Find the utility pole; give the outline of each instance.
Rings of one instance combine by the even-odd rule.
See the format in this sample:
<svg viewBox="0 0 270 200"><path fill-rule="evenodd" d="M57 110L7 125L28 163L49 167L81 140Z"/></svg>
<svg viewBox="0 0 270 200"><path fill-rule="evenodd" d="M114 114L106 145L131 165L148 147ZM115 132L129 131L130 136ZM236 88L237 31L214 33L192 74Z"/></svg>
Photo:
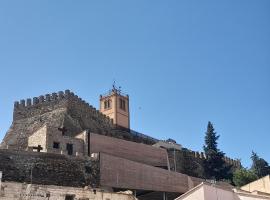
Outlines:
<svg viewBox="0 0 270 200"><path fill-rule="evenodd" d="M163 200L167 200L167 196L166 192L163 192Z"/></svg>
<svg viewBox="0 0 270 200"><path fill-rule="evenodd" d="M0 195L1 197L2 187L2 171L0 171Z"/></svg>
<svg viewBox="0 0 270 200"><path fill-rule="evenodd" d="M176 173L176 155L175 146L174 148L174 169Z"/></svg>

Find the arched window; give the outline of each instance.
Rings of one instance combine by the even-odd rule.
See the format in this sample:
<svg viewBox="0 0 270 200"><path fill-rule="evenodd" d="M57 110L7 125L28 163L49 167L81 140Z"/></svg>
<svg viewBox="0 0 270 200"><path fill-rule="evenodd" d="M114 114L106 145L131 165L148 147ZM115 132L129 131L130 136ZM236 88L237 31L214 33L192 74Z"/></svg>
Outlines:
<svg viewBox="0 0 270 200"><path fill-rule="evenodd" d="M107 109L107 100L105 100L104 103L104 109Z"/></svg>
<svg viewBox="0 0 270 200"><path fill-rule="evenodd" d="M107 105L108 103L108 108L111 108L111 100L108 100Z"/></svg>
<svg viewBox="0 0 270 200"><path fill-rule="evenodd" d="M104 109L110 109L111 107L111 100L109 99L110 100L105 100L104 103Z"/></svg>

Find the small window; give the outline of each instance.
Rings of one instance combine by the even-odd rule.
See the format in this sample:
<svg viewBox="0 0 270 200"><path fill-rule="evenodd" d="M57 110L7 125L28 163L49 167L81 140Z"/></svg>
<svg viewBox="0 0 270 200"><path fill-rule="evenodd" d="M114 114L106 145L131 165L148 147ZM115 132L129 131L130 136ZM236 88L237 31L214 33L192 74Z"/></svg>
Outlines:
<svg viewBox="0 0 270 200"><path fill-rule="evenodd" d="M91 167L87 166L85 166L85 171L87 174L91 174L92 170Z"/></svg>
<svg viewBox="0 0 270 200"><path fill-rule="evenodd" d="M53 142L53 148L55 149L59 149L60 145L60 143L58 142Z"/></svg>
<svg viewBox="0 0 270 200"><path fill-rule="evenodd" d="M66 144L66 148L68 155L73 155L73 144L68 144L70 143Z"/></svg>
<svg viewBox="0 0 270 200"><path fill-rule="evenodd" d="M120 100L120 107L122 110L126 110L126 107L125 102L126 104L125 100L121 99Z"/></svg>
<svg viewBox="0 0 270 200"><path fill-rule="evenodd" d="M65 197L65 200L74 200L75 199L75 195L71 195L67 194Z"/></svg>

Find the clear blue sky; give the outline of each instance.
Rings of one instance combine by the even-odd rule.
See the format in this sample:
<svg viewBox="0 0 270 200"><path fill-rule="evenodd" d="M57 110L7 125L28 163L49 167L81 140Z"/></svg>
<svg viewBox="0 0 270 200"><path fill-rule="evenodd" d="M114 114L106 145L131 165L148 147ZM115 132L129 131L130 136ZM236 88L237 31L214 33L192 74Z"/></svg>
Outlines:
<svg viewBox="0 0 270 200"><path fill-rule="evenodd" d="M186 147L198 151L202 150L207 122L212 121L220 137L219 148L232 158L241 158L245 167L250 165L250 156L252 149L270 163L269 145L270 134L270 0L203 0L181 0L161 1L157 0L119 1L63 1L19 1L2 0L0 6L0 141L12 122L13 101L66 89L70 89L97 108L99 95L107 91L114 80L131 96L131 128L161 139L173 138Z"/></svg>

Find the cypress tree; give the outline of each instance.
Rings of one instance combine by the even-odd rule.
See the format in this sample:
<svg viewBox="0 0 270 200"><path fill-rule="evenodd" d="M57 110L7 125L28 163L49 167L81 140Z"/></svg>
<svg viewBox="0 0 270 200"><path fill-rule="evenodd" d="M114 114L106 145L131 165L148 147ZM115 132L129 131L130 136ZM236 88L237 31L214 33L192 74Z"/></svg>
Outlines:
<svg viewBox="0 0 270 200"><path fill-rule="evenodd" d="M259 157L256 153L252 151L251 160L252 158L252 165L251 170L254 171L255 174L260 178L270 174L270 167L267 161L266 161L262 158Z"/></svg>
<svg viewBox="0 0 270 200"><path fill-rule="evenodd" d="M207 129L205 137L205 144L203 147L206 157L204 161L204 169L205 177L211 179L219 180L226 179L232 179L232 174L231 170L232 166L225 163L224 157L224 153L218 149L218 145L217 140L218 140L220 136L215 132L212 122L208 122Z"/></svg>

